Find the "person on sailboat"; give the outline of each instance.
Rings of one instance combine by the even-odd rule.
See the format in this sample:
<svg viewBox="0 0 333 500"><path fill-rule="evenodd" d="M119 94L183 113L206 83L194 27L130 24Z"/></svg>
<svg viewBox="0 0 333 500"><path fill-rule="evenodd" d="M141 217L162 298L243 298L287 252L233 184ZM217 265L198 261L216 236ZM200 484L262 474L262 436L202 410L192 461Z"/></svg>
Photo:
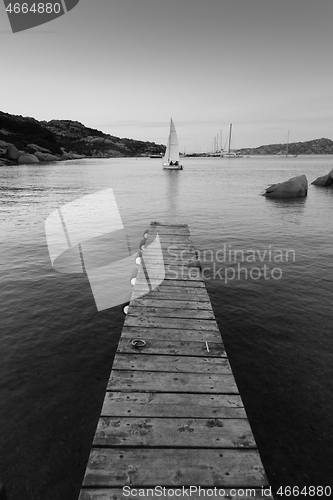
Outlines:
<svg viewBox="0 0 333 500"><path fill-rule="evenodd" d="M169 164L171 167L173 164L173 162L171 160Z"/></svg>
<svg viewBox="0 0 333 500"><path fill-rule="evenodd" d="M179 164L179 162L177 160L175 163L175 166L178 166Z"/></svg>

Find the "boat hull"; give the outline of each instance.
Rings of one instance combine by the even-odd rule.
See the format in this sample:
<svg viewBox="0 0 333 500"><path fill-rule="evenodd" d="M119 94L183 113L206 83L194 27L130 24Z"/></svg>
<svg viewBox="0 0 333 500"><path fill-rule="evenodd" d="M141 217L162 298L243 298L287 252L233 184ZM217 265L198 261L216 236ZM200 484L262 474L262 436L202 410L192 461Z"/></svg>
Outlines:
<svg viewBox="0 0 333 500"><path fill-rule="evenodd" d="M184 168L180 165L176 166L174 165L171 166L167 164L163 164L163 169L170 170L181 170Z"/></svg>
<svg viewBox="0 0 333 500"><path fill-rule="evenodd" d="M222 157L227 158L242 158L243 156L244 155L240 155L231 153L229 154L230 153L226 153L222 155Z"/></svg>

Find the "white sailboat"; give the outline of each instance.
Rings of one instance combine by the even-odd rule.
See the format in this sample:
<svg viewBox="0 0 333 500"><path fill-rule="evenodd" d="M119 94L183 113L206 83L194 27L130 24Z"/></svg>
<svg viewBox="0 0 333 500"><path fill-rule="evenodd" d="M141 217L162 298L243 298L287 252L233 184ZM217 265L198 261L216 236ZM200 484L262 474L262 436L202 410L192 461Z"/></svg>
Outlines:
<svg viewBox="0 0 333 500"><path fill-rule="evenodd" d="M163 168L171 170L181 170L184 168L180 165L179 160L179 151L178 140L176 130L172 119L171 117L170 126L170 131L169 135L166 149L165 154L163 160Z"/></svg>
<svg viewBox="0 0 333 500"><path fill-rule="evenodd" d="M289 145L290 131L288 130L287 142L286 147L286 152L285 156L288 157L296 157L299 155L295 154L289 154Z"/></svg>
<svg viewBox="0 0 333 500"><path fill-rule="evenodd" d="M232 128L232 124L230 124L229 136L228 143L228 151L221 154L222 157L229 158L241 158L244 157L240 154L236 152L231 151L231 138Z"/></svg>
<svg viewBox="0 0 333 500"><path fill-rule="evenodd" d="M277 156L293 157L297 157L299 155L297 154L289 154L289 144L290 134L290 130L288 130L287 139L285 150L283 148L278 154L277 152Z"/></svg>

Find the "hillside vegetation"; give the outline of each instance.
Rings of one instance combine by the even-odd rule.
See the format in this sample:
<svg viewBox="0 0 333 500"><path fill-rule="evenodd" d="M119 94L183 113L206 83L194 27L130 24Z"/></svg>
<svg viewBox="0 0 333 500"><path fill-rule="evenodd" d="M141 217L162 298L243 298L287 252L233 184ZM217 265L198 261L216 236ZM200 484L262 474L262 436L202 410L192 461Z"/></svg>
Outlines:
<svg viewBox="0 0 333 500"><path fill-rule="evenodd" d="M289 143L288 148L288 154L294 155L311 154L333 154L333 141L326 138L322 138L304 142ZM270 145L265 145L255 148L244 148L239 150L240 153L250 155L267 155L286 154L287 148L286 144L272 144Z"/></svg>
<svg viewBox="0 0 333 500"><path fill-rule="evenodd" d="M65 160L86 157L102 158L148 156L152 154L157 154L166 150L164 145L113 136L98 130L86 127L81 122L65 120L38 121L30 117L24 117L0 112L0 164L35 163L42 161L48 161Z"/></svg>

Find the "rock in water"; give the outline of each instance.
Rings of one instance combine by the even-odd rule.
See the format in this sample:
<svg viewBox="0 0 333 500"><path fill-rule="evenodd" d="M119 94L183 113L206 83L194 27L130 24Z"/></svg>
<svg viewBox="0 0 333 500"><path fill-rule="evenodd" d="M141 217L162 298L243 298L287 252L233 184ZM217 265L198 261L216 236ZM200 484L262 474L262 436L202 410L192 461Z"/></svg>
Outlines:
<svg viewBox="0 0 333 500"><path fill-rule="evenodd" d="M325 187L331 186L333 183L333 168L329 173L314 180L311 184L314 185Z"/></svg>
<svg viewBox="0 0 333 500"><path fill-rule="evenodd" d="M272 185L268 187L263 195L267 197L274 198L291 198L306 197L308 188L308 183L307 179L305 175L301 175L290 179L284 182Z"/></svg>

